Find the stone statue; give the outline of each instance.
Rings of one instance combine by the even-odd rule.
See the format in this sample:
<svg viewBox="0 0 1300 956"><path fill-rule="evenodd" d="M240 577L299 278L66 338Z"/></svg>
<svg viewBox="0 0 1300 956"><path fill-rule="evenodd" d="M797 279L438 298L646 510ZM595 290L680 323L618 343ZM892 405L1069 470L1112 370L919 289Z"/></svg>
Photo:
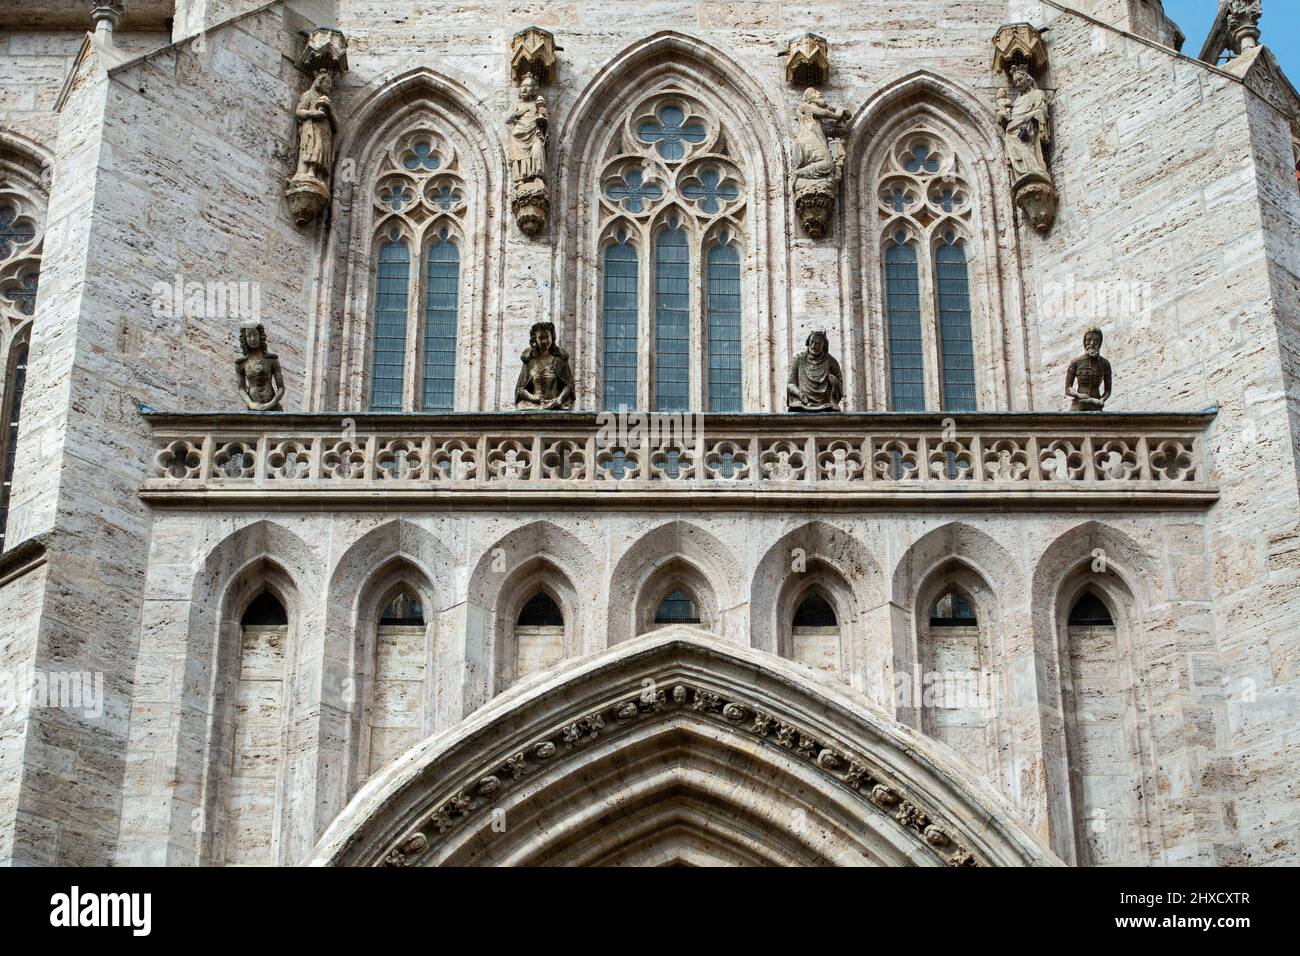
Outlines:
<svg viewBox="0 0 1300 956"><path fill-rule="evenodd" d="M796 162L793 183L796 210L805 231L812 238L821 238L827 229L835 197L835 191L842 174L844 155L842 143L835 137L828 138L826 126L830 125L834 132L849 118L848 110L836 111L830 108L822 94L816 88L808 87L797 109Z"/></svg>
<svg viewBox="0 0 1300 956"><path fill-rule="evenodd" d="M1055 218L1057 198L1044 147L1052 142L1052 131L1049 98L1024 65L1014 65L1009 75L1017 92L1014 101L1009 100L1005 90L999 94L999 120L1005 131L1004 139L1008 165L1011 170L1015 200L1038 233L1046 233Z"/></svg>
<svg viewBox="0 0 1300 956"><path fill-rule="evenodd" d="M792 364L787 389L789 410L814 412L825 411L840 411L843 398L843 378L839 363L829 353L828 339L825 331L815 330L806 338L806 349L797 355Z"/></svg>
<svg viewBox="0 0 1300 956"><path fill-rule="evenodd" d="M1084 332L1084 354L1074 359L1068 367L1066 381L1066 394L1072 401L1071 411L1101 411L1112 394L1112 372L1110 363L1100 355L1103 338L1101 330L1094 326Z"/></svg>
<svg viewBox="0 0 1300 956"><path fill-rule="evenodd" d="M530 346L522 352L521 358L523 366L517 381L515 396L517 409L572 409L575 395L574 381L567 354L555 341L555 328L552 322L537 322L530 328Z"/></svg>
<svg viewBox="0 0 1300 956"><path fill-rule="evenodd" d="M544 227L549 204L546 181L546 150L549 115L546 99L538 90L538 83L532 74L526 74L520 84L518 101L505 121L510 128L509 157L513 186L511 206L521 230L528 236L538 235Z"/></svg>
<svg viewBox="0 0 1300 956"><path fill-rule="evenodd" d="M241 325L239 336L242 355L236 362L239 393L248 409L256 411L280 411L285 389L281 367L277 354L268 352L264 326L258 322L247 322Z"/></svg>
<svg viewBox="0 0 1300 956"><path fill-rule="evenodd" d="M330 72L322 70L316 74L311 86L300 96L295 113L298 124L298 163L295 174L289 181L286 194L297 224L301 226L312 220L329 200L334 137L337 127L337 121L331 102L333 83Z"/></svg>

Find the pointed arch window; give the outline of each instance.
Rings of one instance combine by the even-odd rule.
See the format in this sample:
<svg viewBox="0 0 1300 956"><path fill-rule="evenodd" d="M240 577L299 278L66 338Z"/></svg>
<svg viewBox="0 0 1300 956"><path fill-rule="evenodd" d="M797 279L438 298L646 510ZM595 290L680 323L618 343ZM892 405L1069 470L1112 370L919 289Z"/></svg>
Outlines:
<svg viewBox="0 0 1300 956"><path fill-rule="evenodd" d="M620 405L664 412L693 410L738 411L743 407L744 384L742 366L747 212L746 175L719 120L701 99L683 90L669 89L649 95L630 110L606 147L606 162L597 184L598 231L601 244L603 365L600 373L602 406L613 410Z"/></svg>
<svg viewBox="0 0 1300 956"><path fill-rule="evenodd" d="M16 179L12 181L0 181L0 375L0 498L0 550L6 547L11 499L30 350L32 322L35 315L43 238L43 198Z"/></svg>
<svg viewBox="0 0 1300 956"><path fill-rule="evenodd" d="M565 624L563 612L553 596L545 591L539 591L526 601L518 613L515 629L516 654L515 677L517 678L549 668L563 659L565 655Z"/></svg>
<svg viewBox="0 0 1300 956"><path fill-rule="evenodd" d="M842 656L840 623L835 608L819 590L814 589L807 592L794 611L790 633L790 655L796 660L830 673L840 673L843 665Z"/></svg>
<svg viewBox="0 0 1300 956"><path fill-rule="evenodd" d="M418 128L403 135L385 153L374 181L371 206L376 236L373 297L370 321L368 375L370 409L377 411L451 411L456 405L457 372L462 303L461 289L467 188L459 173L457 153L450 140L430 129Z"/></svg>
<svg viewBox="0 0 1300 956"><path fill-rule="evenodd" d="M873 230L879 239L883 291L888 407L900 411L926 410L974 411L978 408L978 387L972 325L972 288L968 238L973 228L974 206L961 162L944 138L928 130L914 130L898 140L876 168L877 200Z"/></svg>
<svg viewBox="0 0 1300 956"><path fill-rule="evenodd" d="M639 266L636 249L629 244L626 231L620 231L616 240L606 247L603 278L604 286L603 308L604 336L604 408L615 410L621 407L637 408L637 367L638 345L637 289Z"/></svg>

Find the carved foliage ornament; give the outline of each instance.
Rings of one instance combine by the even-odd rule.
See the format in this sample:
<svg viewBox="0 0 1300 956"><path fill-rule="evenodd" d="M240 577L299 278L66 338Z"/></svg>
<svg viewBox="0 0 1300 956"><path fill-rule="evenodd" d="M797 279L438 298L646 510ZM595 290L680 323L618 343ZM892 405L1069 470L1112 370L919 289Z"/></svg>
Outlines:
<svg viewBox="0 0 1300 956"><path fill-rule="evenodd" d="M676 710L687 710L772 747L779 747L817 769L824 776L857 795L862 802L890 819L952 867L985 865L958 837L956 828L934 817L922 802L907 794L873 763L807 731L782 715L769 713L717 690L665 678L638 693L619 697L525 745L498 764L488 766L460 781L421 821L382 856L379 865L404 866L415 862L447 833L498 803L502 796L544 765L573 755L600 737L613 735L640 722Z"/></svg>
<svg viewBox="0 0 1300 956"><path fill-rule="evenodd" d="M1006 75L1010 87L998 91L998 120L1003 128L1007 161L1012 180L1013 197L1022 214L1036 232L1045 235L1055 220L1058 199L1046 153L1053 139L1050 93L1041 89L1036 75L1041 74L1047 64L1046 48L1037 30L1028 24L1018 23L1002 27L994 39L994 69Z"/></svg>
<svg viewBox="0 0 1300 956"><path fill-rule="evenodd" d="M1259 24L1262 14L1262 0L1227 0L1226 8L1228 28L1233 37L1235 48L1238 53L1258 45L1261 35Z"/></svg>

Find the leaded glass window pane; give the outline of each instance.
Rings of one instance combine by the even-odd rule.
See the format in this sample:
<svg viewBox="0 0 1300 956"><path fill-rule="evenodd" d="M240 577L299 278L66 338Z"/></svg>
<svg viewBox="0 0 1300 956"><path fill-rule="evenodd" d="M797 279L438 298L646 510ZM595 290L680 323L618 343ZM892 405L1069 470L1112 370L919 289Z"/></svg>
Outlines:
<svg viewBox="0 0 1300 956"><path fill-rule="evenodd" d="M620 237L619 241L608 247L605 254L603 304L604 340L604 408L614 410L623 406L637 408L637 304L638 262L635 248L626 242L626 237Z"/></svg>
<svg viewBox="0 0 1300 956"><path fill-rule="evenodd" d="M706 318L708 338L708 410L716 412L737 412L741 410L741 312L740 257L735 245L726 240L709 251L707 270L708 313Z"/></svg>
<svg viewBox="0 0 1300 956"><path fill-rule="evenodd" d="M885 287L892 409L898 411L923 410L925 406L921 314L917 256L914 246L896 241L888 246L885 252Z"/></svg>
<svg viewBox="0 0 1300 956"><path fill-rule="evenodd" d="M12 378L9 384L10 394L8 421L4 422L5 430L3 484L0 488L0 550L4 549L8 512L10 503L17 445L28 358L28 345L24 342L16 346Z"/></svg>
<svg viewBox="0 0 1300 956"><path fill-rule="evenodd" d="M409 288L410 254L405 241L395 240L383 243L379 251L376 273L371 408L377 411L400 411L402 407Z"/></svg>
<svg viewBox="0 0 1300 956"><path fill-rule="evenodd" d="M656 611L655 624L701 624L700 618L694 602L688 594L679 590L673 592L663 599Z"/></svg>
<svg viewBox="0 0 1300 956"><path fill-rule="evenodd" d="M454 403L454 394L458 316L458 293L460 260L458 247L443 234L429 247L426 265L426 307L424 337L424 356L422 408L433 411L451 411Z"/></svg>
<svg viewBox="0 0 1300 956"><path fill-rule="evenodd" d="M655 374L654 409L662 412L687 410L689 403L689 249L685 232L676 226L660 232L656 249L656 327L654 360Z"/></svg>
<svg viewBox="0 0 1300 956"><path fill-rule="evenodd" d="M936 271L938 290L939 330L943 410L975 411L976 403L967 259L964 247L950 236L949 241L936 250Z"/></svg>

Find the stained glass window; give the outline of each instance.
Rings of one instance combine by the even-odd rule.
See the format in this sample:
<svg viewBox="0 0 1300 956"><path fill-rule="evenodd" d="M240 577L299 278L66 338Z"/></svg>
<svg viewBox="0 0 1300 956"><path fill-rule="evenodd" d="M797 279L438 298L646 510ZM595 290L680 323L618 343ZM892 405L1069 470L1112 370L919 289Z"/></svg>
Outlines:
<svg viewBox="0 0 1300 956"><path fill-rule="evenodd" d="M972 411L978 407L976 402L967 259L964 248L951 232L936 251L935 259L938 296L939 334L943 410Z"/></svg>
<svg viewBox="0 0 1300 956"><path fill-rule="evenodd" d="M654 410L662 412L687 410L689 404L690 323L689 312L689 247L685 232L675 223L659 234L656 246L656 317L654 358L655 378Z"/></svg>
<svg viewBox="0 0 1300 956"><path fill-rule="evenodd" d="M377 261L372 370L371 409L378 411L400 411L402 407L410 269L410 254L406 243L395 228L380 248Z"/></svg>
<svg viewBox="0 0 1300 956"><path fill-rule="evenodd" d="M920 319L921 315L917 257L915 248L905 241L906 237L900 233L887 247L885 253L885 286L891 395L891 409L898 411L924 410L925 405L922 337Z"/></svg>
<svg viewBox="0 0 1300 956"><path fill-rule="evenodd" d="M4 549L8 514L11 495L22 405L25 388L28 354L28 344L24 341L14 345L14 355L9 388L9 408L4 430L3 484L0 488L0 550Z"/></svg>
<svg viewBox="0 0 1300 956"><path fill-rule="evenodd" d="M454 404L460 258L459 249L444 230L429 247L426 261L424 349L422 408L432 411L450 411Z"/></svg>
<svg viewBox="0 0 1300 956"><path fill-rule="evenodd" d="M709 250L707 269L708 410L716 412L737 412L741 410L741 300L740 255L725 233L722 242Z"/></svg>
<svg viewBox="0 0 1300 956"><path fill-rule="evenodd" d="M638 263L636 249L628 243L625 235L620 235L618 241L608 247L605 253L603 307L604 335L604 409L616 410L621 406L637 408L637 301Z"/></svg>

